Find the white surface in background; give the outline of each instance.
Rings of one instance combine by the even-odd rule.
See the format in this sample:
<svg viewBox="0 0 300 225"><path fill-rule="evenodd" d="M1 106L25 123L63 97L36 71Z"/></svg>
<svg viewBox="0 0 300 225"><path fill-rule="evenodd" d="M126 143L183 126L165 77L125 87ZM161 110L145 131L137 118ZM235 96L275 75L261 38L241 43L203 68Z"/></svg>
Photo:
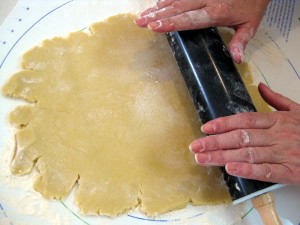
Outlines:
<svg viewBox="0 0 300 225"><path fill-rule="evenodd" d="M125 215L112 219L105 217L85 217L80 215L74 203L73 193L63 202L46 200L38 193L32 189L32 179L35 173L28 176L17 177L10 174L9 167L12 152L10 148L4 148L6 142L10 140L12 133L7 121L7 114L20 103L0 96L0 224L79 224L154 224L211 224L224 225L231 224L262 224L256 212L253 210L239 223L240 217L252 207L248 201L245 205L233 206L203 207L190 207L161 216L159 221L151 221L143 219L138 219ZM121 12L136 11L145 7L151 1L135 0L50 0L20 0L0 28L0 88L4 84L8 77L20 69L19 61L22 54L45 39L55 36L66 36L69 32L83 29L92 23ZM272 88L300 102L299 89L300 79L297 79L288 59L295 63L300 68L299 57L300 47L299 43L288 43L293 47L286 48L287 44L281 41L282 37L269 27L262 27L258 34L248 47L247 57L253 70L257 74L255 82L262 81L267 82ZM275 192L277 209L285 224L291 224L298 225L300 221L300 188L295 186L289 186ZM298 40L299 28L293 28L297 33L290 33L290 40ZM145 218L141 214L134 212L130 215ZM293 49L292 58L288 58L289 53L288 49ZM297 1L298 11L300 10L299 1ZM280 42L284 47L278 47ZM294 16L299 16L299 11ZM179 218L185 219L175 220Z"/></svg>
<svg viewBox="0 0 300 225"><path fill-rule="evenodd" d="M9 13L13 8L16 4L18 0L0 0L0 26Z"/></svg>

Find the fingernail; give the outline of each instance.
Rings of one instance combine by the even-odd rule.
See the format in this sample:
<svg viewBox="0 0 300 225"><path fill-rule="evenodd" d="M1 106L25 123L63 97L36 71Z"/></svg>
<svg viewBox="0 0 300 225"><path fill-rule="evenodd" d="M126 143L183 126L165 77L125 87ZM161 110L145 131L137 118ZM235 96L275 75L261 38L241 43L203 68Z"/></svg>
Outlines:
<svg viewBox="0 0 300 225"><path fill-rule="evenodd" d="M212 134L210 133L215 133L216 129L216 124L211 122L209 122L201 126L201 130L203 133L207 133Z"/></svg>
<svg viewBox="0 0 300 225"><path fill-rule="evenodd" d="M144 17L140 17L134 20L134 21L136 25L141 26L145 26L147 23L147 19Z"/></svg>
<svg viewBox="0 0 300 225"><path fill-rule="evenodd" d="M201 165L215 165L215 164L211 162L211 154L209 153L203 154L203 153L201 154L196 154L195 157L197 163Z"/></svg>
<svg viewBox="0 0 300 225"><path fill-rule="evenodd" d="M205 147L203 143L199 141L195 141L191 143L189 147L190 151L195 152L193 153L200 152L201 152L205 150Z"/></svg>
<svg viewBox="0 0 300 225"><path fill-rule="evenodd" d="M192 153L193 151L192 146L192 142L189 146L189 149Z"/></svg>
<svg viewBox="0 0 300 225"><path fill-rule="evenodd" d="M150 13L137 18L135 22L138 25L144 27L148 25L148 29L149 28L149 24L153 22L154 21L156 21L156 13L152 12L154 13Z"/></svg>
<svg viewBox="0 0 300 225"><path fill-rule="evenodd" d="M162 23L159 19L158 21L149 23L148 26L149 29L154 30L158 29L158 28L162 27Z"/></svg>
<svg viewBox="0 0 300 225"><path fill-rule="evenodd" d="M199 161L198 160L198 154L195 154L195 159L196 163L200 165Z"/></svg>
<svg viewBox="0 0 300 225"><path fill-rule="evenodd" d="M244 62L243 61L243 49L242 49L239 47L233 47L230 51L231 55L235 62L240 63Z"/></svg>
<svg viewBox="0 0 300 225"><path fill-rule="evenodd" d="M250 141L250 136L248 132L244 130L240 130L242 138L242 143L245 145L249 145Z"/></svg>
<svg viewBox="0 0 300 225"><path fill-rule="evenodd" d="M239 169L236 163L230 163L226 164L225 168L228 173L234 175L237 173L238 173L238 169Z"/></svg>

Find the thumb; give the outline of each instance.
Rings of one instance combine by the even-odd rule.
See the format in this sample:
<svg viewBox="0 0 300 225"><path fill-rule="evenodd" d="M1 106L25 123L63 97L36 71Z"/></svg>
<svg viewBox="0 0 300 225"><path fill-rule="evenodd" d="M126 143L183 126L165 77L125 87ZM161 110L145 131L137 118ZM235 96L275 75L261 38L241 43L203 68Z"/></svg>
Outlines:
<svg viewBox="0 0 300 225"><path fill-rule="evenodd" d="M279 111L283 111L300 110L300 105L286 97L280 94L275 92L268 88L265 84L261 83L260 83L258 87L259 92L262 97L266 102L277 110Z"/></svg>
<svg viewBox="0 0 300 225"><path fill-rule="evenodd" d="M233 59L236 63L242 63L244 59L244 50L250 39L253 37L254 33L254 28L247 26L249 25L243 25L245 26L240 26L236 29L236 33L233 36L229 44L229 50L231 55Z"/></svg>

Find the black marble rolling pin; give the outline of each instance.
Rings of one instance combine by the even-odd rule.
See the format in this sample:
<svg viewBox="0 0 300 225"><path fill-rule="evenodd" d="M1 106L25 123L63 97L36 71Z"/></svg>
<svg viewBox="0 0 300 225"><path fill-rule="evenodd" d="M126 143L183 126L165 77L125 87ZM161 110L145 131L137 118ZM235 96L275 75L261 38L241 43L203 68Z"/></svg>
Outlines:
<svg viewBox="0 0 300 225"><path fill-rule="evenodd" d="M230 55L216 28L209 28L205 29L177 32L172 32L167 34L168 40L193 102L202 123L205 123L216 118L235 114L243 112L254 112L256 110L248 93L239 73L236 68ZM229 175L226 171L224 167L220 167L223 176L234 204L237 204L246 200L254 198L262 198L264 194L281 186L281 185L270 183L246 179ZM274 207L270 207L274 200L272 195L268 195L267 198L270 203L265 204L268 208L264 213L270 212L272 217L263 222L266 224L281 224ZM263 215L261 219L265 220ZM269 219L270 223L266 223Z"/></svg>

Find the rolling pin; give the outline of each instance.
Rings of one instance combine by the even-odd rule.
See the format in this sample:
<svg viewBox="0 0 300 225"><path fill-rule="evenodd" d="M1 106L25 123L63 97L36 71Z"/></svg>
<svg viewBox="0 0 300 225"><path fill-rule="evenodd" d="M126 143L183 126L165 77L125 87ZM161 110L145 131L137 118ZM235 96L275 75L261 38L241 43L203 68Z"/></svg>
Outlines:
<svg viewBox="0 0 300 225"><path fill-rule="evenodd" d="M188 90L198 114L200 120L203 124L209 121L220 117L232 115L243 112L255 112L256 109L238 71L237 70L231 57L216 28L206 28L206 29L175 32L167 33L167 38ZM229 175L226 171L224 167L220 167L223 178L228 188L228 190L234 204L238 204L247 200L252 199L252 203L261 216L262 220L265 225L277 225L281 224L279 217L274 205L274 195L270 192L285 185L283 185L253 180Z"/></svg>

